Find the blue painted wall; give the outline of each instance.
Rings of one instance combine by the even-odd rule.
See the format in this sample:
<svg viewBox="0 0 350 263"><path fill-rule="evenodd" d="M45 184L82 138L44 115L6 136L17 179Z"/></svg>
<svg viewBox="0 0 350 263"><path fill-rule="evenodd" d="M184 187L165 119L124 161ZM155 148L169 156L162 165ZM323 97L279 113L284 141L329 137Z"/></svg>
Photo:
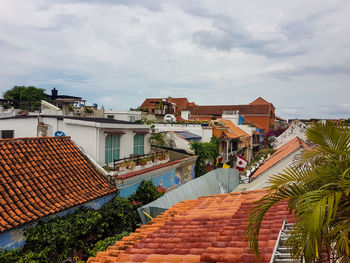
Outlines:
<svg viewBox="0 0 350 263"><path fill-rule="evenodd" d="M8 250L16 248L21 247L25 244L24 230L35 226L37 222L32 222L34 223L29 223L22 226L9 231L3 232L5 233L0 234L0 248L8 249ZM116 196L116 192L112 194L108 195L94 200L72 208L63 211L40 219L43 220L47 220L54 216L64 216L75 211L78 207L88 207L98 209L104 204L108 202Z"/></svg>
<svg viewBox="0 0 350 263"><path fill-rule="evenodd" d="M169 170L162 173L153 173L146 177L141 177L137 178L137 175L133 181L119 186L117 184L117 188L120 189L120 196L126 198L133 194L133 193L137 191L138 188L143 180L149 180L153 182L153 183L156 187L160 185L166 189L171 187L175 185L175 168L170 170Z"/></svg>

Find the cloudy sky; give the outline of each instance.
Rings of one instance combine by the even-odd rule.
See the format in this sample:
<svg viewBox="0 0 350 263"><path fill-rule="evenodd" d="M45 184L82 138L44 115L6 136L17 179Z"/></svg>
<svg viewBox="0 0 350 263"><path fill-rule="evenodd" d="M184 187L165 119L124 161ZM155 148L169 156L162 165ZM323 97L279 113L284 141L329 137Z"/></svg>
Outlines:
<svg viewBox="0 0 350 263"><path fill-rule="evenodd" d="M15 85L33 85L50 91L55 86L61 94L80 96L107 109L127 109L140 105L146 97L186 97L200 105L225 104L247 104L260 95L275 105L277 115L286 118L299 118L322 117L329 118L350 117L350 1L321 0L295 1L200 0L161 0L0 0L0 94Z"/></svg>

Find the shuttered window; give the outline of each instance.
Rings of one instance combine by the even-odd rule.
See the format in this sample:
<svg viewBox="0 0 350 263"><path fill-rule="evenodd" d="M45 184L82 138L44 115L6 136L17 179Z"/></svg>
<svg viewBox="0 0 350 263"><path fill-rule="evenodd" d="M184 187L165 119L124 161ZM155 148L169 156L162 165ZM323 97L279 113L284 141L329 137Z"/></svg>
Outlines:
<svg viewBox="0 0 350 263"><path fill-rule="evenodd" d="M120 158L120 135L116 135L112 134L113 135L107 135L105 139L105 162L106 164L113 163L113 161Z"/></svg>
<svg viewBox="0 0 350 263"><path fill-rule="evenodd" d="M144 134L136 134L134 137L134 154L137 155L143 155L144 153Z"/></svg>

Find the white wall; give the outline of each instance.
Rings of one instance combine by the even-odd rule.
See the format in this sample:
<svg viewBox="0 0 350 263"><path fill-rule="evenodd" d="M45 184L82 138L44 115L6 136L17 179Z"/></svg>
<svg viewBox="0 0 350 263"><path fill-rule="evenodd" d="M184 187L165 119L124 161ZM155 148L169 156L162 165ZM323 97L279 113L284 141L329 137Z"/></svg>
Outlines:
<svg viewBox="0 0 350 263"><path fill-rule="evenodd" d="M37 135L37 126L38 122L37 118L15 118L11 119L0 119L0 130L14 130L14 137L36 137Z"/></svg>
<svg viewBox="0 0 350 263"><path fill-rule="evenodd" d="M176 144L171 146L175 147L173 148L179 149L183 149L187 151L187 152L194 153L193 150L190 149L190 144L191 142L185 139L173 132L165 132L166 142L167 140L167 142L171 140L172 141Z"/></svg>
<svg viewBox="0 0 350 263"><path fill-rule="evenodd" d="M190 118L190 111L181 111L181 117L185 120L189 120Z"/></svg>
<svg viewBox="0 0 350 263"><path fill-rule="evenodd" d="M79 146L93 159L100 165L105 165L105 138L107 135L105 131L110 131L114 129L126 133L120 136L120 158L129 157L133 152L135 131L142 129L146 130L150 127L147 125L135 125L131 124L127 125L123 124L98 123L78 120L40 117L40 121L48 127L47 132L47 136L55 136L55 131L60 131L64 132L66 136L70 136L73 141ZM38 118L33 118L22 118L0 119L0 130L14 130L14 137L37 137ZM150 134L145 134L144 145L144 153L150 153L150 145L149 140Z"/></svg>
<svg viewBox="0 0 350 263"><path fill-rule="evenodd" d="M169 123L161 124L157 123L156 122L155 127L156 132L175 131L187 131L202 137L201 142L209 142L212 136L212 129L203 128L200 124L173 124Z"/></svg>
<svg viewBox="0 0 350 263"><path fill-rule="evenodd" d="M113 115L114 117L114 119L119 120L128 121L132 121L141 120L141 111L105 111L104 116L106 118L110 118L106 116Z"/></svg>
<svg viewBox="0 0 350 263"><path fill-rule="evenodd" d="M212 127L203 127L202 131L203 133L201 142L210 142L211 139L213 135Z"/></svg>
<svg viewBox="0 0 350 263"><path fill-rule="evenodd" d="M273 147L276 149L282 146L287 143L291 140L295 138L295 137L299 137L301 139L305 141L307 140L305 133L307 128L306 124L305 124L300 121L294 121L289 128L285 131L279 136L277 137L273 143Z"/></svg>

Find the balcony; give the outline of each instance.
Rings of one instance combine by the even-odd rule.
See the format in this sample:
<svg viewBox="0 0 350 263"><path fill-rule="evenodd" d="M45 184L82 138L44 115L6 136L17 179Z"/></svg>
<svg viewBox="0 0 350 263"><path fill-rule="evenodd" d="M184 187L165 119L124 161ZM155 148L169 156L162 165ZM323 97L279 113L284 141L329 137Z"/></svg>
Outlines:
<svg viewBox="0 0 350 263"><path fill-rule="evenodd" d="M122 175L129 173L138 171L156 166L169 162L169 155L167 151L161 151L157 152L153 152L155 153L133 156L129 156L131 157L115 160L114 159L113 168L110 167L109 169L113 169L113 173L119 176Z"/></svg>

